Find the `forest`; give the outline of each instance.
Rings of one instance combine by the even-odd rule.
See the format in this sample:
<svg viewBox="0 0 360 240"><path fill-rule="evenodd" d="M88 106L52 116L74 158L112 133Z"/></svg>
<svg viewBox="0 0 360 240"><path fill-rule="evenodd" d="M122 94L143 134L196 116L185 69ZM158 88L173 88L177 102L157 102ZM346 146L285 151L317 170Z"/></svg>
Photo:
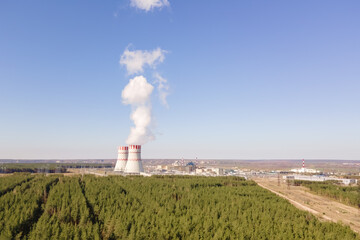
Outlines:
<svg viewBox="0 0 360 240"><path fill-rule="evenodd" d="M310 213L302 211L292 206L289 202L262 188L252 181L237 177L156 176L149 177L131 176L119 176L97 177L91 175L64 176L60 174L31 174L25 175L17 174L0 178L0 239L343 239L360 239L349 227L340 224L320 221Z"/></svg>
<svg viewBox="0 0 360 240"><path fill-rule="evenodd" d="M294 184L299 186L300 185L306 187L311 191L317 194L329 197L338 201L345 204L360 208L360 185L356 186L341 186L338 182L334 181L316 182L308 181L294 180Z"/></svg>

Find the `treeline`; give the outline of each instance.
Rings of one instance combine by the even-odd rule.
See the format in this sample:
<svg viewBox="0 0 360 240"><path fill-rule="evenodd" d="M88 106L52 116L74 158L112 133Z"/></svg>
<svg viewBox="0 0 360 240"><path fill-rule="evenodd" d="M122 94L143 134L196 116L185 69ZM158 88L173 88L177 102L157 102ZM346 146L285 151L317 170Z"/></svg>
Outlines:
<svg viewBox="0 0 360 240"><path fill-rule="evenodd" d="M341 186L336 182L332 181L320 182L316 182L296 180L295 179L294 184L300 186L298 185L304 186L308 188L313 192L317 194L331 198L341 202L345 204L360 208L360 185L356 186Z"/></svg>
<svg viewBox="0 0 360 240"><path fill-rule="evenodd" d="M15 173L19 172L26 173L24 172L31 173L66 173L68 168L112 168L113 166L112 164L92 163L87 163L83 164L79 163L28 163L6 163L0 165L0 173Z"/></svg>
<svg viewBox="0 0 360 240"><path fill-rule="evenodd" d="M350 228L335 223L321 222L309 213L297 209L287 201L260 187L254 181L246 181L242 178L234 177L218 177L214 178L181 176L159 176L147 177L131 176L123 177L119 176L97 177L90 175L67 177L58 175L53 177L35 177L17 186L11 191L0 197L0 214L7 213L0 220L0 239L276 239L360 239Z"/></svg>

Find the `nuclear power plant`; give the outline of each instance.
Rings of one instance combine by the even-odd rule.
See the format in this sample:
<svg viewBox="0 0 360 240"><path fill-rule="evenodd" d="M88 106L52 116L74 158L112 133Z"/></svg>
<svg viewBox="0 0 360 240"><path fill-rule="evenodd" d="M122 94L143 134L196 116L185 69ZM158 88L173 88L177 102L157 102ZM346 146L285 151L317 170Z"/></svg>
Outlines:
<svg viewBox="0 0 360 240"><path fill-rule="evenodd" d="M139 174L140 172L144 172L141 159L141 145L129 145L129 147L125 146L122 146L118 148L118 157L114 171L121 171L128 174Z"/></svg>

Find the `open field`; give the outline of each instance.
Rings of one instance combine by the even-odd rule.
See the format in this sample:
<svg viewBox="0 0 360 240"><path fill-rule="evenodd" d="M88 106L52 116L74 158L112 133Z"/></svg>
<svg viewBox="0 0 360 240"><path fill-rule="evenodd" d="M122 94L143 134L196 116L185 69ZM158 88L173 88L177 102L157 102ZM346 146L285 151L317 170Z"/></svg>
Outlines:
<svg viewBox="0 0 360 240"><path fill-rule="evenodd" d="M355 232L360 232L360 210L354 207L349 206L338 202L331 199L327 197L317 195L309 192L307 188L300 186L289 186L281 179L279 187L278 184L278 179L274 177L269 178L253 178L259 185L275 193L284 198L289 200L293 205L300 209L308 211L316 215L319 219L336 222L341 222L351 227Z"/></svg>

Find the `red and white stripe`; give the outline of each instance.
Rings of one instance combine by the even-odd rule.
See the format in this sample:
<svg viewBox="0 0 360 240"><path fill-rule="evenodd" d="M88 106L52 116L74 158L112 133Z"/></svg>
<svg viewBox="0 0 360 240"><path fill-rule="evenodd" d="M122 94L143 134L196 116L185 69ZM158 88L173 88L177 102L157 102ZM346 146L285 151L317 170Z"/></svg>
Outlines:
<svg viewBox="0 0 360 240"><path fill-rule="evenodd" d="M128 147L126 146L121 146L119 147L118 148L118 156L114 171L124 171L127 162L128 156Z"/></svg>
<svg viewBox="0 0 360 240"><path fill-rule="evenodd" d="M139 173L144 171L143 168L141 158L141 145L129 145L129 151L128 160L125 168L125 172L128 173Z"/></svg>

